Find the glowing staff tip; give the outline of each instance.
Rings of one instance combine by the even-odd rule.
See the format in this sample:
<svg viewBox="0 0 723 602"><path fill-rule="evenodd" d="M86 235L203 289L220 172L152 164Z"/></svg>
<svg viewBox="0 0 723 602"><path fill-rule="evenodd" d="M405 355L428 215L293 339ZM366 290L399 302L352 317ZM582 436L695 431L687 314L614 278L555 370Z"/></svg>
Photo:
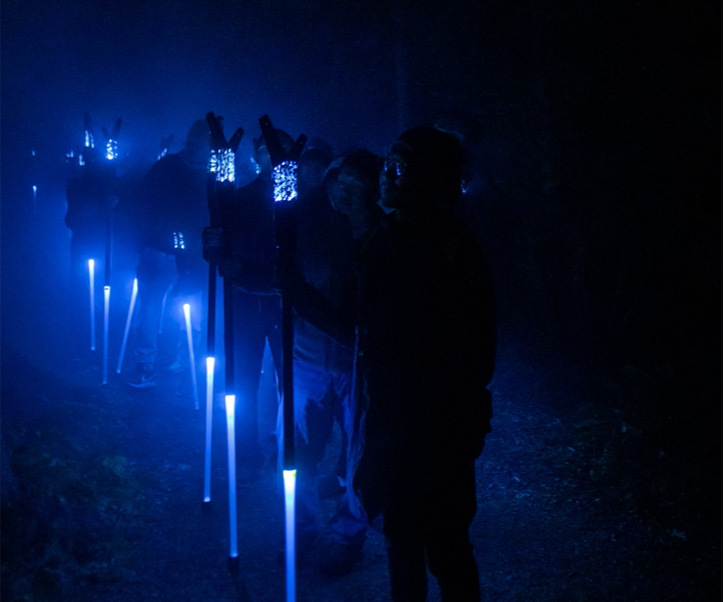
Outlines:
<svg viewBox="0 0 723 602"><path fill-rule="evenodd" d="M184 303L183 306L189 354L189 359L192 381L194 404L195 409L199 410L198 388L196 372L195 358L193 340L191 317L191 309L189 303Z"/></svg>
<svg viewBox="0 0 723 602"><path fill-rule="evenodd" d="M210 484L211 466L212 436L213 412L213 396L215 363L215 357L210 356L206 358L206 422L205 445L204 485L204 503L211 502L211 488Z"/></svg>
<svg viewBox="0 0 723 602"><path fill-rule="evenodd" d="M283 470L283 474L285 501L286 553L286 598L287 602L291 602L295 601L296 585L295 518L295 500L296 478L296 469Z"/></svg>
<svg viewBox="0 0 723 602"><path fill-rule="evenodd" d="M94 259L89 259L88 262L89 284L90 317L91 350L91 351L95 351L96 347L95 320L95 263Z"/></svg>
<svg viewBox="0 0 723 602"><path fill-rule="evenodd" d="M133 281L131 297L124 332L117 368L117 374L121 373L127 342L132 321L133 314L138 291L138 281L136 277Z"/></svg>
<svg viewBox="0 0 723 602"><path fill-rule="evenodd" d="M225 402L227 421L228 452L229 490L229 532L230 550L229 555L232 559L238 557L237 526L236 480L235 447L235 409L236 399L234 394L227 394L225 398Z"/></svg>
<svg viewBox="0 0 723 602"><path fill-rule="evenodd" d="M104 292L104 316L103 323L104 327L103 350L102 385L106 385L108 382L108 372L107 368L108 360L108 346L109 324L110 296L111 288L109 285L105 285L103 290Z"/></svg>

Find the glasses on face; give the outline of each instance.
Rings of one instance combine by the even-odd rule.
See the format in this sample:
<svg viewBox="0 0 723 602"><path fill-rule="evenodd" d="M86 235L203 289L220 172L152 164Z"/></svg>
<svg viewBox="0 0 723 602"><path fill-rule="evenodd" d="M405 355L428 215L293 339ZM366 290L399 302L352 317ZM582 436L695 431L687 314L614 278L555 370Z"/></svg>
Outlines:
<svg viewBox="0 0 723 602"><path fill-rule="evenodd" d="M390 173L390 172L397 177L403 176L406 171L408 166L406 162L401 159L397 157L390 157L385 160L384 165L384 170L385 174Z"/></svg>

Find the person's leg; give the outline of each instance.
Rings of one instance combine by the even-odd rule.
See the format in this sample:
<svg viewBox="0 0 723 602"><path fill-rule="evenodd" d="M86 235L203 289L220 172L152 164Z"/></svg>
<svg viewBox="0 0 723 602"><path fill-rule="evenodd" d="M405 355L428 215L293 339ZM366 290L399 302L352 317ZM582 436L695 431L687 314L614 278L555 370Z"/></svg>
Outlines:
<svg viewBox="0 0 723 602"><path fill-rule="evenodd" d="M362 450L362 442L359 430L360 424L356 421L354 400L351 394L352 381L351 374L345 373L337 373L334 379L334 416L342 431L342 435L340 459L337 464L337 473L343 477L346 486L337 506L336 516L332 519L331 527L334 534L342 541L354 546L361 546L365 540L368 524L368 519L353 484L354 476Z"/></svg>
<svg viewBox="0 0 723 602"><path fill-rule="evenodd" d="M474 463L467 461L462 464L441 469L435 486L432 490L425 525L425 540L429 570L437 578L443 602L478 602L480 598L479 575L469 536L469 528L476 511L476 501Z"/></svg>
<svg viewBox="0 0 723 602"><path fill-rule="evenodd" d="M425 601L427 596L427 579L423 533L420 521L422 516L416 507L415 501L409 496L392 494L384 505L383 514L384 533L386 540L391 596L393 602L416 602Z"/></svg>
<svg viewBox="0 0 723 602"><path fill-rule="evenodd" d="M236 428L237 452L238 465L241 470L255 471L259 469L263 462L263 455L259 441L258 424L258 391L265 346L265 334L259 320L259 309L257 297L234 289L233 304L233 321L234 339L233 343L234 359L234 387L237 393Z"/></svg>
<svg viewBox="0 0 723 602"><path fill-rule="evenodd" d="M137 373L148 375L153 375L158 349L158 337L162 316L163 298L175 279L175 260L172 256L150 248L144 248L140 256L137 274L138 280L138 312L135 333L135 352L134 357Z"/></svg>
<svg viewBox="0 0 723 602"><path fill-rule="evenodd" d="M318 490L319 465L323 458L333 424L330 389L332 382L331 376L320 367L302 362L295 362L294 367L295 452L297 472L297 508L296 513L297 531L300 539L313 540L319 533L321 525L320 506Z"/></svg>

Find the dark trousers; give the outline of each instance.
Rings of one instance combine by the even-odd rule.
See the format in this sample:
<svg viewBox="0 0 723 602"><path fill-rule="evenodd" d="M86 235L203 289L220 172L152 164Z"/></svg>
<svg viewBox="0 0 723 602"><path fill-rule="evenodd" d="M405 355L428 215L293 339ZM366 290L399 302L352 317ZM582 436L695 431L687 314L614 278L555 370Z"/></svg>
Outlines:
<svg viewBox="0 0 723 602"><path fill-rule="evenodd" d="M236 425L237 457L245 464L263 461L258 428L259 416L258 395L266 341L268 342L277 375L277 384L281 380L281 368L280 303L277 295L253 295L234 288L233 297L234 367L234 378L237 395L237 421Z"/></svg>
<svg viewBox="0 0 723 602"><path fill-rule="evenodd" d="M476 495L474 461L465 460L453 463L415 466L404 472L420 475L418 480L405 482L402 478L385 503L383 512L392 598L393 602L424 602L427 596L427 566L438 582L443 602L478 602L480 598L478 570L469 536L469 528L476 511Z"/></svg>

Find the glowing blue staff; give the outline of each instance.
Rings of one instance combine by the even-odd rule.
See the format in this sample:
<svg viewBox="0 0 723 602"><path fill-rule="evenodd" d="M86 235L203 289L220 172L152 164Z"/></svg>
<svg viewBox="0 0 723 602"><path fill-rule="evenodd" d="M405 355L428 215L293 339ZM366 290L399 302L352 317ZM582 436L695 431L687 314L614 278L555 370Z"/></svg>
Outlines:
<svg viewBox="0 0 723 602"><path fill-rule="evenodd" d="M128 313L119 357L117 368L117 373L120 374L122 369L123 362L129 333L136 300L138 291L138 279L134 278Z"/></svg>
<svg viewBox="0 0 723 602"><path fill-rule="evenodd" d="M296 478L294 444L295 429L294 420L293 375L293 308L287 293L282 288L281 297L282 378L283 399L282 403L283 421L283 473L285 493L286 577L286 602L293 602L296 596L295 543L295 486ZM291 243L295 227L294 220L293 202L298 196L298 158L306 141L306 136L301 135L288 152L284 151L276 131L267 115L263 115L259 121L273 169L272 177L273 183L275 240L277 251L277 266L290 265L293 260Z"/></svg>
<svg viewBox="0 0 723 602"><path fill-rule="evenodd" d="M90 322L91 344L91 351L95 351L96 347L95 320L95 296L94 292L95 288L95 263L94 259L88 259L89 284L90 306Z"/></svg>
<svg viewBox="0 0 723 602"><path fill-rule="evenodd" d="M108 381L108 372L107 368L108 362L108 346L109 324L109 319L110 297L111 289L109 285L104 285L104 327L103 350L102 384L106 385Z"/></svg>
<svg viewBox="0 0 723 602"><path fill-rule="evenodd" d="M37 158L36 151L33 149L31 152L33 168L33 180L35 180L37 176ZM36 184L32 184L33 202L33 212L36 213L37 203L37 190L38 188Z"/></svg>
<svg viewBox="0 0 723 602"><path fill-rule="evenodd" d="M195 356L194 352L190 308L190 303L184 303L183 308L189 352L189 358L191 370L192 381L194 401L194 407L197 411L199 409L198 388L196 372Z"/></svg>
<svg viewBox="0 0 723 602"><path fill-rule="evenodd" d="M211 139L211 151L207 170L211 176L207 190L207 196L210 218L210 227L220 228L219 207L220 186L234 183L235 177L235 152L244 132L241 127L236 130L230 141L226 140L222 126L222 118L216 116L213 112L208 112L206 117ZM215 263L209 259L207 328L206 387L206 436L204 473L204 503L211 502L210 483L214 377L215 369L215 322L217 273ZM228 423L229 405L235 406L235 396L231 403L227 394L227 426L229 430L229 478L231 549L231 558L235 560L238 554L235 544L236 531L235 486L235 444L234 438L235 427ZM224 333L226 372L226 388L229 395L233 389L232 302L231 284L224 279Z"/></svg>
<svg viewBox="0 0 723 602"><path fill-rule="evenodd" d="M211 503L211 454L212 440L213 406L214 375L215 367L215 357L209 355L206 359L206 422L205 445L204 480L204 495L203 499L204 503Z"/></svg>
<svg viewBox="0 0 723 602"><path fill-rule="evenodd" d="M296 583L295 540L295 502L296 472L295 468L290 470L283 470L284 493L285 505L285 521L286 543L285 563L286 575L286 597L287 601L295 601Z"/></svg>
<svg viewBox="0 0 723 602"><path fill-rule="evenodd" d="M227 394L225 398L227 421L228 455L229 500L229 540L230 550L229 555L232 560L238 558L237 525L236 477L236 468L235 461L236 457L235 448L235 408L236 398L234 394Z"/></svg>

